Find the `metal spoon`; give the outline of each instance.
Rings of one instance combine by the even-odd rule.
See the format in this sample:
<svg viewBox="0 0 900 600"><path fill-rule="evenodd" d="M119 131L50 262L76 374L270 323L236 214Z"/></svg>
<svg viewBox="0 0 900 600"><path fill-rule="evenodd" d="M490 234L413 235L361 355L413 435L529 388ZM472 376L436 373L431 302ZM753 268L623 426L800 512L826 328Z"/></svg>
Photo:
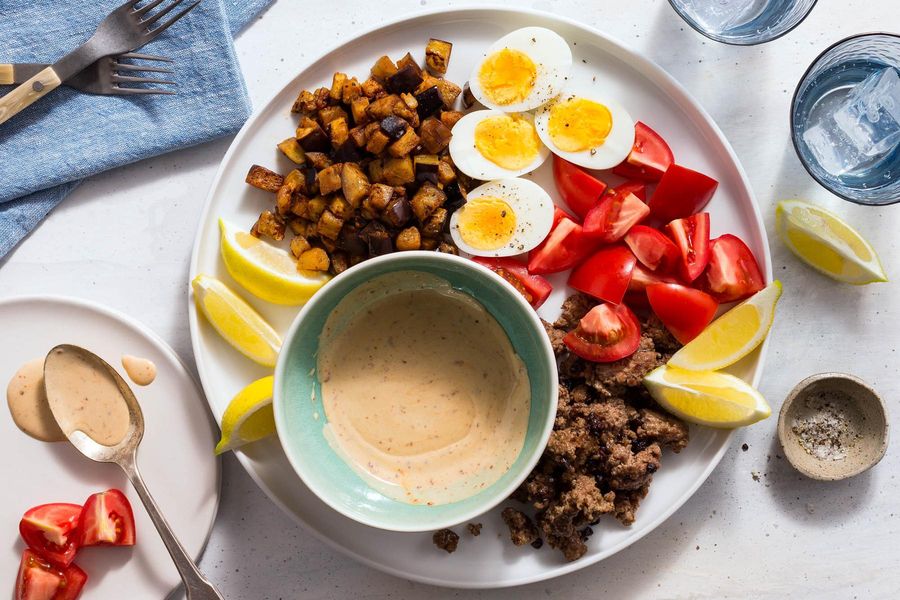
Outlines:
<svg viewBox="0 0 900 600"><path fill-rule="evenodd" d="M188 600L225 600L211 583L199 570L176 537L148 490L139 472L136 461L137 449L144 432L144 423L141 409L131 389L114 368L94 353L75 345L58 345L47 354L44 367L46 391L50 406L64 433L72 444L85 456L97 462L114 463L123 469L137 492L169 552L184 583ZM82 431L69 424L66 415L61 414L60 400L65 398L66 389L58 389L54 375L66 366L59 358L65 353L73 353L90 365L94 366L100 373L107 373L115 382L128 409L130 424L122 440L114 446L105 446L95 441Z"/></svg>

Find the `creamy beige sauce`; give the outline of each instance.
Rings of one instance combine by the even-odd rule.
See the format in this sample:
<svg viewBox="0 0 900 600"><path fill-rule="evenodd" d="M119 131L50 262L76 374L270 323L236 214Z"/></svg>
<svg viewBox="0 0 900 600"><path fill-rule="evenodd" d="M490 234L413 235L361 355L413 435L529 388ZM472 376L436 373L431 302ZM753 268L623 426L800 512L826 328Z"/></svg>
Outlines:
<svg viewBox="0 0 900 600"><path fill-rule="evenodd" d="M358 288L341 301L327 320L319 343L318 370L326 419L325 435L334 448L369 484L390 498L414 504L443 504L465 499L497 481L511 466L523 448L530 410L530 385L525 365L514 350L504 330L480 303L436 277L412 271L382 276Z"/></svg>
<svg viewBox="0 0 900 600"><path fill-rule="evenodd" d="M106 369L85 360L77 353L57 349L54 358L54 367L45 373L45 383L52 393L48 395L48 402L63 432L79 430L98 443L112 447L122 440L129 429L130 419L127 405L114 378Z"/></svg>
<svg viewBox="0 0 900 600"><path fill-rule="evenodd" d="M7 397L8 407L13 420L19 429L28 435L40 441L53 442L66 441L66 437L60 429L48 405L43 378L44 358L37 358L23 365L10 380L7 389Z"/></svg>
<svg viewBox="0 0 900 600"><path fill-rule="evenodd" d="M155 380L157 373L156 365L150 360L129 355L124 355L121 360L123 368L130 379L136 384L140 386L148 386Z"/></svg>

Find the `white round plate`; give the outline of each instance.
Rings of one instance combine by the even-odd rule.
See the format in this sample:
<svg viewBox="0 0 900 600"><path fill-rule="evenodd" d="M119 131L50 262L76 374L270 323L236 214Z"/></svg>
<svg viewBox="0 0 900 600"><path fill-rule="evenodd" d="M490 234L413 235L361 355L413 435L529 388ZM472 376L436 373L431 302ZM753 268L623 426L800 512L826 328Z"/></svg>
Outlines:
<svg viewBox="0 0 900 600"><path fill-rule="evenodd" d="M131 502L136 520L137 544L132 548L92 547L81 550L74 561L89 574L83 597L93 600L159 600L167 596L181 581L172 561L138 497L119 468L111 464L93 463L67 443L42 443L27 436L16 427L5 407L6 384L23 363L45 355L55 344L70 343L89 348L125 375L120 363L123 353L150 359L158 368L157 378L149 387L132 386L145 418L145 435L138 451L138 465L153 496L189 554L198 558L206 544L218 507L220 484L220 463L212 451L218 435L198 385L172 350L155 334L132 319L90 302L68 298L43 296L0 299L0 382L5 397L0 421L0 479L7 491L0 495L0 530L7 540L0 570L0 589L12 590L24 546L17 529L22 514L32 506L54 502L83 503L90 494L112 488L121 489Z"/></svg>
<svg viewBox="0 0 900 600"><path fill-rule="evenodd" d="M772 273L765 230L747 180L729 144L711 118L679 84L653 63L604 35L571 21L540 12L491 8L438 11L389 24L359 36L313 62L279 92L248 121L225 156L208 197L192 258L191 277L201 272L219 277L241 291L228 275L219 257L218 217L223 217L249 229L262 210L273 205L273 195L246 186L243 179L252 163L287 172L291 167L274 146L294 131L296 119L288 110L299 91L330 84L334 70L365 77L375 60L384 53L396 58L411 50L418 57L431 36L454 43L448 78L462 85L480 53L502 35L520 27L534 25L551 28L568 40L574 53L574 78L594 78L637 119L643 120L669 141L679 163L715 177L721 183L710 206L713 236L730 231L745 240L757 256L768 278ZM692 431L692 443L679 455L667 453L633 525L627 529L608 517L596 528L585 557L567 564L559 553L546 547L540 552L509 545L497 510L483 516L486 535L464 543L451 558L433 547L429 535L392 533L365 527L328 508L301 483L273 438L248 447L237 456L256 482L283 510L334 547L371 566L399 576L436 585L477 588L512 586L550 578L590 565L618 551L647 534L682 505L705 480L724 454L730 433L699 428ZM248 383L270 372L250 363L223 341L190 305L192 343L201 379L213 412L220 417L231 397ZM243 294L278 330L284 332L299 309L274 306ZM555 292L540 311L543 317L553 320L566 293L564 275L553 278ZM761 351L736 366L736 373L757 384L762 366ZM549 160L533 177L555 196Z"/></svg>

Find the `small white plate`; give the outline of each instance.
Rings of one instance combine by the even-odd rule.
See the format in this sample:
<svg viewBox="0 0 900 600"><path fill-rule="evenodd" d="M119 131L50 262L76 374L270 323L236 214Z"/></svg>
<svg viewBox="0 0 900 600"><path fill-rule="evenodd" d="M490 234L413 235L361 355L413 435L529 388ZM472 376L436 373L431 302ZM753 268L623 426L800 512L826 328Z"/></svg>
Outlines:
<svg viewBox="0 0 900 600"><path fill-rule="evenodd" d="M138 451L138 465L153 496L189 554L198 558L206 544L218 507L220 484L220 462L212 453L218 434L197 383L173 351L155 334L132 319L99 305L76 299L44 296L0 299L0 386L4 395L4 408L0 409L0 478L5 490L0 496L0 535L6 539L0 569L0 590L12 590L24 546L17 529L22 514L32 506L54 502L83 503L90 494L112 488L123 490L132 504L136 519L137 545L132 548L85 548L74 560L90 577L83 596L92 600L161 600L181 582L176 569L141 502L121 470L114 465L91 462L67 443L48 444L29 438L17 428L5 406L5 386L23 363L46 354L55 344L70 343L86 347L120 370L123 353L153 360L159 371L156 379L149 387L132 386L144 413L145 435Z"/></svg>

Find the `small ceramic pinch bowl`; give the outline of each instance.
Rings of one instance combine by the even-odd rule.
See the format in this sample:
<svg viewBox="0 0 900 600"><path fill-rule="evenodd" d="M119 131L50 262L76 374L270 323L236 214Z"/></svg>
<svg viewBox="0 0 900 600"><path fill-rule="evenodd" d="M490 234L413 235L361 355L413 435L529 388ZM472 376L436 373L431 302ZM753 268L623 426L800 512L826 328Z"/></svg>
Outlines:
<svg viewBox="0 0 900 600"><path fill-rule="evenodd" d="M505 500L529 474L541 456L553 427L557 403L558 378L556 361L548 338L536 313L519 293L503 279L472 261L451 255L432 252L416 251L391 254L365 261L337 276L312 297L296 317L285 338L276 368L273 406L278 436L291 465L303 481L321 500L340 513L363 524L392 531L432 531L471 520ZM314 373L320 336L327 319L338 303L351 291L374 278L391 273L411 271L430 274L446 280L454 288L478 300L505 331L515 351L525 364L530 382L531 399L529 420L523 448L511 467L493 484L474 495L452 503L427 505L405 503L389 498L371 487L333 450L322 431L327 419L323 406L320 381Z"/></svg>
<svg viewBox="0 0 900 600"><path fill-rule="evenodd" d="M837 373L822 373L810 377L800 382L787 397L781 409L777 427L778 435L787 460L801 473L811 478L824 481L836 481L857 475L876 465L885 454L889 437L889 428L884 402L873 388L855 376Z"/></svg>

